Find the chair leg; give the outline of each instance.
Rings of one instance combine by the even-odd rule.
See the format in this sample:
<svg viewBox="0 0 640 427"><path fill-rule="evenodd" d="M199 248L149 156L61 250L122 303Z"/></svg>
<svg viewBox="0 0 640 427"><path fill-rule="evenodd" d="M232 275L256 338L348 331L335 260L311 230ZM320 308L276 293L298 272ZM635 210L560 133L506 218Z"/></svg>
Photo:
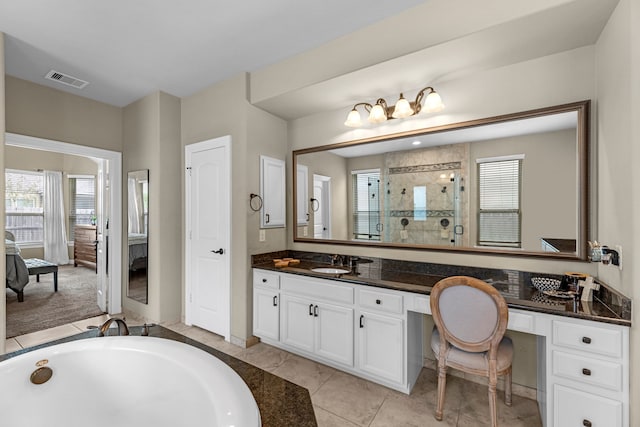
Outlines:
<svg viewBox="0 0 640 427"><path fill-rule="evenodd" d="M512 369L510 366L507 372L506 371L504 382L505 380L505 403L508 407L512 405Z"/></svg>
<svg viewBox="0 0 640 427"><path fill-rule="evenodd" d="M497 427L497 412L496 403L497 375L494 364L493 369L490 368L488 390L488 394L490 410L491 422L491 427Z"/></svg>
<svg viewBox="0 0 640 427"><path fill-rule="evenodd" d="M446 381L446 377L447 367L445 363L438 361L438 389L436 409L435 414L435 418L440 422L443 418L443 411L445 396Z"/></svg>

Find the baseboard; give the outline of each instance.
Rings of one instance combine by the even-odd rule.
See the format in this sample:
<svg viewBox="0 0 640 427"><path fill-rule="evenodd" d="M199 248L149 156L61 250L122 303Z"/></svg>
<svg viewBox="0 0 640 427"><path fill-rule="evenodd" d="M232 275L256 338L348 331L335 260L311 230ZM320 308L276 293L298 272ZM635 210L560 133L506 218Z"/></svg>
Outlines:
<svg viewBox="0 0 640 427"><path fill-rule="evenodd" d="M232 335L230 341L230 343L243 348L247 348L252 346L256 344L260 341L258 337L252 336L247 339L246 340Z"/></svg>
<svg viewBox="0 0 640 427"><path fill-rule="evenodd" d="M527 386L515 383L512 383L512 394L522 397L534 400L537 400L537 389ZM470 374L451 368L447 370L447 374L453 376L467 380L476 383L486 385L488 380L486 377ZM436 371L437 367L436 361L428 358L424 358L423 367ZM504 390L504 379L499 376L497 386L498 390Z"/></svg>

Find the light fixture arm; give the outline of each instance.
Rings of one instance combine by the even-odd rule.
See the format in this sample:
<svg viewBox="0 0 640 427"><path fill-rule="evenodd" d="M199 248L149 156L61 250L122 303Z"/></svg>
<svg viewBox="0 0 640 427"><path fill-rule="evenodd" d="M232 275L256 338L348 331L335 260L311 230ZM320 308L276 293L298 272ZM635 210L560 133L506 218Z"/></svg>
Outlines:
<svg viewBox="0 0 640 427"><path fill-rule="evenodd" d="M428 91L427 96L428 94L436 92L434 88L430 86L429 86L419 91L414 102L414 106L411 106L415 109L415 114L417 114L421 111L422 107L422 102L425 96L425 92Z"/></svg>

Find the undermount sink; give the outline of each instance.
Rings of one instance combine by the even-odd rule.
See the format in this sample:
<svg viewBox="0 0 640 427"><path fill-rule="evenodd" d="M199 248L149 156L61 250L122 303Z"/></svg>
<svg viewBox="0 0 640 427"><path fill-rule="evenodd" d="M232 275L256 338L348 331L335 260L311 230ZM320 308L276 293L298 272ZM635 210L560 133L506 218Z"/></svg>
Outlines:
<svg viewBox="0 0 640 427"><path fill-rule="evenodd" d="M341 268L329 267L320 267L316 268L312 268L311 270L312 272L328 274L332 274L336 275L341 274L345 274L350 272L350 270L345 269Z"/></svg>

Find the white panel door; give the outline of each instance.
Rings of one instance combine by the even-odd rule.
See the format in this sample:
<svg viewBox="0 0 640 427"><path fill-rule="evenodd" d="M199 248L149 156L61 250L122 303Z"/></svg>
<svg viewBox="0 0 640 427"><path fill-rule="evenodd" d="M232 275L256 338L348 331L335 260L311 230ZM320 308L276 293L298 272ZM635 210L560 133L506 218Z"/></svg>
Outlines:
<svg viewBox="0 0 640 427"><path fill-rule="evenodd" d="M187 168L186 185L187 248L186 253L187 300L186 323L198 326L223 336L230 341L230 151L231 138L227 136L187 146L185 156Z"/></svg>
<svg viewBox="0 0 640 427"><path fill-rule="evenodd" d="M256 288L255 286L254 291L253 332L255 336L262 338L268 338L277 341L279 340L279 331L280 327L279 316L279 297L278 292L271 289Z"/></svg>
<svg viewBox="0 0 640 427"><path fill-rule="evenodd" d="M289 345L308 352L314 352L314 322L313 311L314 305L307 299L303 299L288 295L282 293L281 298L281 343Z"/></svg>
<svg viewBox="0 0 640 427"><path fill-rule="evenodd" d="M404 352L403 337L403 320L387 316L383 316L367 312L360 312L358 317L359 337L359 368L364 372L399 383L403 381Z"/></svg>
<svg viewBox="0 0 640 427"><path fill-rule="evenodd" d="M353 349L354 345L353 332L353 309L326 304L319 304L314 307L314 314L316 321L316 341L315 345L316 349L316 354L323 357L340 363L349 366L353 366Z"/></svg>
<svg viewBox="0 0 640 427"><path fill-rule="evenodd" d="M297 226L306 226L309 222L309 212L308 205L309 207L308 192L308 170L307 166L298 164L297 166L296 189L297 192L296 197L297 206L296 204Z"/></svg>

